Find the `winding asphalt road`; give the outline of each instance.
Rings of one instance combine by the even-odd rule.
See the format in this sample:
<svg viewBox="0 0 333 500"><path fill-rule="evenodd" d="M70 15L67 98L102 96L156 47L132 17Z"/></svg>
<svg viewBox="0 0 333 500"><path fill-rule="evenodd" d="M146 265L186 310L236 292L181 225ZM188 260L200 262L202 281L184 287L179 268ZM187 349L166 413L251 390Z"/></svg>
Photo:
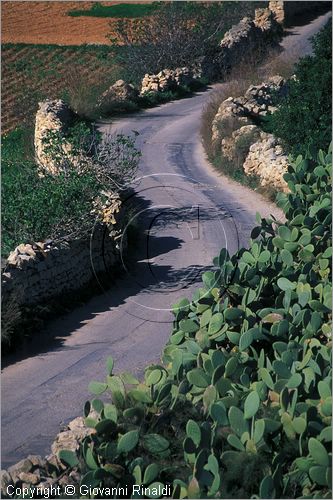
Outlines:
<svg viewBox="0 0 333 500"><path fill-rule="evenodd" d="M264 200L261 196L213 171L205 158L199 136L200 114L213 89L203 93L120 119L112 124L101 124L101 129L106 133L118 131L129 133L134 130L139 132L137 143L143 153L140 169L140 182L136 184L137 200L136 205L131 198L126 202L139 229L136 244L136 264L123 257L124 275L107 291L63 317L49 324L46 331L36 336L27 350L7 359L2 376L2 469L31 453L44 455L50 452L50 445L60 425L81 414L84 401L90 397L86 387L91 380L103 380L105 373L105 360L108 355L114 356L116 371L129 370L139 375L146 364L157 361L160 353L170 334L172 317L169 307L181 297L190 296L199 285L201 272L211 268L213 258L223 246L232 253L247 243L256 213L281 215L275 206ZM305 40L317 31L327 21L329 13L318 18L309 25L299 28L284 39L285 48L301 55L310 48Z"/></svg>

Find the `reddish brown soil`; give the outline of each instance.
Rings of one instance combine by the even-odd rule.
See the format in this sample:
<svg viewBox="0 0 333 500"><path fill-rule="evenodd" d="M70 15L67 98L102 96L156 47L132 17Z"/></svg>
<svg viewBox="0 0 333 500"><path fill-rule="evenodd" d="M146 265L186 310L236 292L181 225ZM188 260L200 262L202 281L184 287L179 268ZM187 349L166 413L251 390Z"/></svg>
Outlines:
<svg viewBox="0 0 333 500"><path fill-rule="evenodd" d="M1 1L2 19L2 43L22 43L45 44L75 45L88 44L109 44L110 42L106 37L110 30L109 24L112 20L109 18L83 17L72 17L67 15L70 10L81 9L79 10L89 9L94 2L68 1ZM122 2L100 2L104 5L111 5Z"/></svg>

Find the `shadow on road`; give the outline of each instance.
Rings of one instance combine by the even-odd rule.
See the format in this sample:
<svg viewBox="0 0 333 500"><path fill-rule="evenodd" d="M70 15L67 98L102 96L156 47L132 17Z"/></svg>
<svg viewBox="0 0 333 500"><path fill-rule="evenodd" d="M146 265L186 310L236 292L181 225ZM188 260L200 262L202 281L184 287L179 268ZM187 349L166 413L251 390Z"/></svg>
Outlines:
<svg viewBox="0 0 333 500"><path fill-rule="evenodd" d="M165 265L161 261L172 252L182 249L185 243L183 239L170 235L165 234L185 223L194 230L198 221L198 211L192 207L184 207L180 209L156 208L146 211L150 207L150 202L143 198L134 195L128 208L143 213L138 217L134 234L129 235L129 246L130 250L125 256L123 262L123 268L115 280L113 269L108 276L103 276L99 282L91 283L87 288L91 293L88 301L77 306L76 298L81 296L79 291L73 291L68 298L68 311L62 313L58 319L49 319L42 329L36 328L15 353L5 356L2 363L3 368L27 358L37 356L47 352L63 349L75 349L75 347L64 346L66 338L104 311L111 311L129 300L138 305L137 298L144 296L144 303L149 303L149 296L158 293L166 295L176 291L186 289L193 284L201 282L202 273L213 268L212 266L198 265L187 265L177 267L177 255L173 266L168 261ZM200 222L212 220L212 210L203 207L199 212ZM164 301L165 307L170 306L170 301L166 296ZM226 213L220 208L220 218L226 217ZM136 315L135 310L129 314Z"/></svg>

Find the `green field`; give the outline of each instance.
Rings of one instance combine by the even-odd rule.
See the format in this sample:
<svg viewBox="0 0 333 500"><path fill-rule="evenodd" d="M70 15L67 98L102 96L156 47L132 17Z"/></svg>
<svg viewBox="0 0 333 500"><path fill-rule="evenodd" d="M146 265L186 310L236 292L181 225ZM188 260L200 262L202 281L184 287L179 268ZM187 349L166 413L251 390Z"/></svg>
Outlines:
<svg viewBox="0 0 333 500"><path fill-rule="evenodd" d="M84 16L91 17L99 17L122 18L136 18L150 15L154 13L160 6L160 2L155 2L148 4L123 3L110 6L104 6L97 1L89 10L73 10L68 12L68 15L74 17Z"/></svg>

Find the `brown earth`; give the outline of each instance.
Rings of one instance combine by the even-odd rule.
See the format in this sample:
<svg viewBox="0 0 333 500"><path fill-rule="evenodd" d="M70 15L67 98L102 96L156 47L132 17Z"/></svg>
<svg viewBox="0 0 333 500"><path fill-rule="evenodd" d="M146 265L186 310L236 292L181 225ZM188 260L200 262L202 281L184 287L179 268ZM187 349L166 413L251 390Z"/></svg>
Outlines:
<svg viewBox="0 0 333 500"><path fill-rule="evenodd" d="M67 15L69 10L88 10L94 2L68 1L1 1L2 21L2 25L1 29L2 39L2 43L22 43L45 44L75 45L88 44L109 44L110 42L106 37L110 30L110 23L113 20L109 18L87 17L72 17ZM104 5L111 5L123 2L114 2L100 2ZM137 3L149 3L147 2L134 2Z"/></svg>
<svg viewBox="0 0 333 500"><path fill-rule="evenodd" d="M32 124L39 100L62 97L68 91L80 94L83 101L90 98L88 94L105 91L120 76L119 69L108 52L100 52L108 49L109 41L106 37L112 30L110 25L115 19L82 16L78 17L67 16L69 11L77 9L83 10L90 9L94 2L70 1L48 1L1 1L2 25L1 29L2 39L2 134L7 133L24 122ZM100 2L107 7L121 2ZM87 88L93 89L87 94ZM140 1L134 3L150 3Z"/></svg>

